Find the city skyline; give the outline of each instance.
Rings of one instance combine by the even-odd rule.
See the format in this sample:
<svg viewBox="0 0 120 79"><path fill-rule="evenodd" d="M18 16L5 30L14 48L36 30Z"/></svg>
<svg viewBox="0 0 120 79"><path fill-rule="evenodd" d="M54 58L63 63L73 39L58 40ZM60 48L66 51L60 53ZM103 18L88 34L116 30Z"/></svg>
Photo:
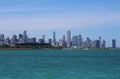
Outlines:
<svg viewBox="0 0 120 79"><path fill-rule="evenodd" d="M120 47L120 41L119 43L120 37L120 31L119 33L120 25L120 4L119 6L120 1L118 0L102 0L98 1L94 0L35 0L9 0L0 0L0 34L4 33L6 36L10 36L14 34L18 34L21 33L22 30L27 30L30 36L32 36L43 37L40 35L46 35L46 38L48 38L52 37L52 33L50 32L56 31L56 37L63 37L60 35L63 35L67 30L71 30L72 34L72 36L75 35L80 34L84 36L85 37L90 37L94 39L96 39L100 36L107 41L107 46L111 46L111 40L116 38L117 46Z"/></svg>
<svg viewBox="0 0 120 79"><path fill-rule="evenodd" d="M72 48L70 47L75 48L104 48L109 47L116 48L120 46L117 46L117 44L116 39L111 39L111 45L109 46L108 47L106 42L108 42L100 36L96 39L94 39L90 37L85 37L80 34L78 34L73 36L70 34L72 34L70 30L67 31L65 35L64 33L63 36L61 35L62 37L57 38L56 36L56 32L54 30L53 35L53 36L49 38L46 39L46 35L41 35L41 37L37 38L39 37L33 36L31 38L25 29L23 32L24 33L14 34L12 36L8 37L5 36L5 34L0 34L0 45L5 45L3 44L8 45L14 45L18 43L18 44L22 43L26 44L24 43L40 43L45 44L43 43L49 44L56 47L62 46L60 47L65 47Z"/></svg>

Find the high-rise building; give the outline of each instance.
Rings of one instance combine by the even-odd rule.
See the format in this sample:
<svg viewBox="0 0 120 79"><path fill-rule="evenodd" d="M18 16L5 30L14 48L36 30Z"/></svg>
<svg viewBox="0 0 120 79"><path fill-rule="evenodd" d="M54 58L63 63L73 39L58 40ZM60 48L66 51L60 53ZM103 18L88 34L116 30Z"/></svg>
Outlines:
<svg viewBox="0 0 120 79"><path fill-rule="evenodd" d="M23 33L23 43L27 43L27 32L26 29Z"/></svg>
<svg viewBox="0 0 120 79"><path fill-rule="evenodd" d="M96 41L95 39L92 43L92 48L96 48Z"/></svg>
<svg viewBox="0 0 120 79"><path fill-rule="evenodd" d="M0 34L0 41L4 41L5 37L4 34Z"/></svg>
<svg viewBox="0 0 120 79"><path fill-rule="evenodd" d="M98 40L96 40L96 48L100 48L100 41Z"/></svg>
<svg viewBox="0 0 120 79"><path fill-rule="evenodd" d="M45 44L45 35L43 35L43 38Z"/></svg>
<svg viewBox="0 0 120 79"><path fill-rule="evenodd" d="M92 40L88 37L87 36L85 43L85 48L92 48Z"/></svg>
<svg viewBox="0 0 120 79"><path fill-rule="evenodd" d="M19 34L19 39L22 39L23 37L23 35L21 34Z"/></svg>
<svg viewBox="0 0 120 79"><path fill-rule="evenodd" d="M13 39L12 43L15 44L13 43L17 43L17 35L13 35L13 36L12 40Z"/></svg>
<svg viewBox="0 0 120 79"><path fill-rule="evenodd" d="M57 45L56 44L56 34L57 33L53 32L53 46Z"/></svg>
<svg viewBox="0 0 120 79"><path fill-rule="evenodd" d="M8 45L12 44L11 43L11 41L9 37L8 36L5 40L5 44Z"/></svg>
<svg viewBox="0 0 120 79"><path fill-rule="evenodd" d="M81 47L82 47L83 40L82 39L82 35L79 35L78 38L78 46Z"/></svg>
<svg viewBox="0 0 120 79"><path fill-rule="evenodd" d="M56 34L57 33L53 32L53 41L55 44L56 40Z"/></svg>
<svg viewBox="0 0 120 79"><path fill-rule="evenodd" d="M112 48L116 48L116 39L113 39L112 42Z"/></svg>
<svg viewBox="0 0 120 79"><path fill-rule="evenodd" d="M73 36L72 39L72 46L74 46L78 47L78 36Z"/></svg>
<svg viewBox="0 0 120 79"><path fill-rule="evenodd" d="M104 39L103 42L102 47L105 48L106 48L106 41Z"/></svg>
<svg viewBox="0 0 120 79"><path fill-rule="evenodd" d="M48 44L52 45L52 39L48 39Z"/></svg>
<svg viewBox="0 0 120 79"><path fill-rule="evenodd" d="M63 47L66 47L65 35L63 35L62 39L63 43Z"/></svg>
<svg viewBox="0 0 120 79"><path fill-rule="evenodd" d="M22 43L23 41L23 35L21 34L19 34L18 38L19 36L19 43Z"/></svg>
<svg viewBox="0 0 120 79"><path fill-rule="evenodd" d="M45 43L43 39L38 39L38 43L43 43L41 44Z"/></svg>
<svg viewBox="0 0 120 79"><path fill-rule="evenodd" d="M71 31L67 31L67 47L70 48L71 46Z"/></svg>
<svg viewBox="0 0 120 79"><path fill-rule="evenodd" d="M63 40L59 39L59 46L63 47Z"/></svg>
<svg viewBox="0 0 120 79"><path fill-rule="evenodd" d="M100 46L98 47L102 48L102 37L99 37L99 44Z"/></svg>
<svg viewBox="0 0 120 79"><path fill-rule="evenodd" d="M36 37L32 37L34 38L30 38L32 39L32 43L36 43Z"/></svg>

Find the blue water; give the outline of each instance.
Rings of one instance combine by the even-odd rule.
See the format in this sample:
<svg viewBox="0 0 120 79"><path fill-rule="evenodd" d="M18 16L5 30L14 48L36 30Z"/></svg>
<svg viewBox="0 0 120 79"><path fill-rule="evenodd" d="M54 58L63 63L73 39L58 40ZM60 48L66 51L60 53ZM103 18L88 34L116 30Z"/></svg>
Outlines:
<svg viewBox="0 0 120 79"><path fill-rule="evenodd" d="M0 79L120 79L120 50L87 50L89 51L81 50L0 50Z"/></svg>

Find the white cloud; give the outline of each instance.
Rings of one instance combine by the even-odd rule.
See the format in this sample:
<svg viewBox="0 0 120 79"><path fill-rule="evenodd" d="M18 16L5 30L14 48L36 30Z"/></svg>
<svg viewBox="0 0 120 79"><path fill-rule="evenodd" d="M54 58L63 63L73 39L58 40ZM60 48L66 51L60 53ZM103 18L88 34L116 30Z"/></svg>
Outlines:
<svg viewBox="0 0 120 79"><path fill-rule="evenodd" d="M39 30L45 29L47 30L52 29L66 29L66 31L69 27L70 29L75 28L81 28L87 26L87 27L89 26L103 24L107 24L116 22L120 22L120 15L116 15L112 14L114 15L83 15L85 16L77 15L67 15L57 16L41 17L29 17L25 18L27 17L23 18L24 17L20 18L20 17L15 18L11 19L13 18L5 19L0 19L0 26L1 30L17 30L30 29L36 30L37 29L41 29ZM6 28L7 26L7 29Z"/></svg>

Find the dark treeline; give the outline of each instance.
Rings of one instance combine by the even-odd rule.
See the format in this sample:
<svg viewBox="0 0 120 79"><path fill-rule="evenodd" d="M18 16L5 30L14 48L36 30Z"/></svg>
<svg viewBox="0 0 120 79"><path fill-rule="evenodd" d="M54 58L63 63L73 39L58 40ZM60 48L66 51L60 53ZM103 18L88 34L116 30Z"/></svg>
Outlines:
<svg viewBox="0 0 120 79"><path fill-rule="evenodd" d="M16 49L20 48L24 48L37 49L43 49L47 48L50 49L48 48L53 49L61 49L63 47L56 47L49 45L51 44L43 43L15 43L17 44L12 45L14 46L6 45L5 44L0 46L0 48L18 48Z"/></svg>

